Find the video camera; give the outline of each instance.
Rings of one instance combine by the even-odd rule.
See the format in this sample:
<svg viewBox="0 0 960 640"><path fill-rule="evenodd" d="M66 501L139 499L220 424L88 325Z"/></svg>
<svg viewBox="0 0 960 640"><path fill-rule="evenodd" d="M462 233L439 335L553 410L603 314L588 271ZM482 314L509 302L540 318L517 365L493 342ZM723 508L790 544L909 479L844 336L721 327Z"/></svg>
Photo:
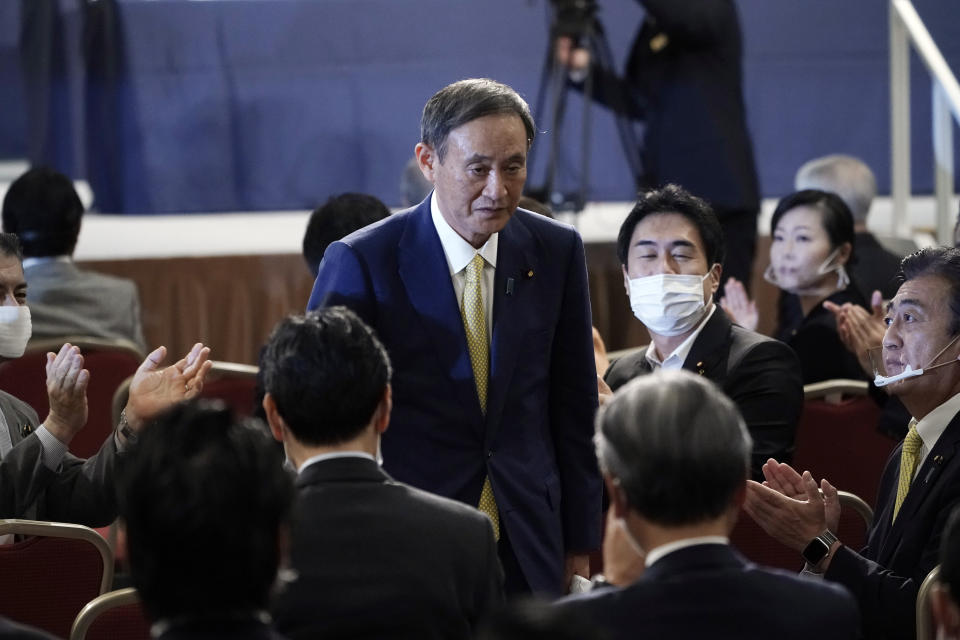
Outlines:
<svg viewBox="0 0 960 640"><path fill-rule="evenodd" d="M598 8L597 0L550 0L554 10L553 22L551 27L552 37L568 36L576 39L582 36L593 32Z"/></svg>

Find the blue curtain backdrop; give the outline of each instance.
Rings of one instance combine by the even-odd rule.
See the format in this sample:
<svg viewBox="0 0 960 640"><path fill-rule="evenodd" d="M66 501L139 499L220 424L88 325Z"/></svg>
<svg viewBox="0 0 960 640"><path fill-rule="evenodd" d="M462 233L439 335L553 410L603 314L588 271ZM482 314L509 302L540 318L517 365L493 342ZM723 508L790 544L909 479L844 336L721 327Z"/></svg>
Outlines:
<svg viewBox="0 0 960 640"><path fill-rule="evenodd" d="M0 157L26 156L91 181L101 212L138 213L311 208L334 192L365 191L398 205L400 172L417 140L420 109L428 96L443 85L466 76L490 76L514 86L534 103L547 42L547 0L209 0L25 0L0 4ZM889 186L889 105L887 5L879 0L738 0L745 40L745 94L764 196L776 196L789 191L795 169L808 158L830 152L854 153L872 164L884 192ZM591 200L630 200L633 186L609 112L595 107L591 159ZM912 88L914 190L931 191L930 82L915 59ZM960 70L960 27L955 0L914 0L918 10L955 71ZM600 0L601 14L620 68L643 12L633 0ZM561 186L574 190L577 178L580 97L571 95L560 172ZM550 131L541 130L537 145L545 150Z"/></svg>

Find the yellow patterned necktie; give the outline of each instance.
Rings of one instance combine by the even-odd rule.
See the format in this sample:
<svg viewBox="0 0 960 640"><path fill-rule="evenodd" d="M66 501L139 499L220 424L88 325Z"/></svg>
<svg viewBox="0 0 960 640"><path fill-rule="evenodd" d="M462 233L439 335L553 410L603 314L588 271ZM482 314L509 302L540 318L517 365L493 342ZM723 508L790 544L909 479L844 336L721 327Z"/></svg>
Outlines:
<svg viewBox="0 0 960 640"><path fill-rule="evenodd" d="M910 488L919 455L923 442L918 433L916 427L916 419L911 419L909 426L908 433L904 439L902 447L897 495L892 519L895 520L902 504Z"/></svg>
<svg viewBox="0 0 960 640"><path fill-rule="evenodd" d="M482 411L486 413L489 364L489 351L483 301L481 287L482 274L485 263L484 259L478 252L465 269L465 284L461 305L461 310L478 398ZM489 516L493 524L495 536L499 540L499 515L489 477L485 477L478 507L484 513Z"/></svg>

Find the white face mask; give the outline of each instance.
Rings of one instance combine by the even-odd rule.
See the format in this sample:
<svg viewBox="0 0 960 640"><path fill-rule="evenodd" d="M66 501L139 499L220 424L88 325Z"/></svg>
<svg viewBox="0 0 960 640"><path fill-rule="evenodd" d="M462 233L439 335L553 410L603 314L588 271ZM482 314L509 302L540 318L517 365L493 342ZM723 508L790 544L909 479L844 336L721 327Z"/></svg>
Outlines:
<svg viewBox="0 0 960 640"><path fill-rule="evenodd" d="M705 276L673 274L662 274L638 278L629 279L629 295L631 308L635 316L653 333L664 336L676 336L691 330L702 319L706 312L703 287L703 281L710 275L709 271Z"/></svg>
<svg viewBox="0 0 960 640"><path fill-rule="evenodd" d="M19 358L24 352L32 333L32 327L29 306L0 306L0 357L11 359Z"/></svg>
<svg viewBox="0 0 960 640"><path fill-rule="evenodd" d="M786 287L777 281L776 274L772 263L768 266L763 275L765 280L783 290L799 296L811 295L828 295L834 291L844 291L850 283L849 276L843 264L831 264L839 254L840 249L836 248L817 269L814 276L814 281L821 276L836 271L838 277L836 289L832 289L828 286L822 287L815 287L808 283L799 283L791 287Z"/></svg>

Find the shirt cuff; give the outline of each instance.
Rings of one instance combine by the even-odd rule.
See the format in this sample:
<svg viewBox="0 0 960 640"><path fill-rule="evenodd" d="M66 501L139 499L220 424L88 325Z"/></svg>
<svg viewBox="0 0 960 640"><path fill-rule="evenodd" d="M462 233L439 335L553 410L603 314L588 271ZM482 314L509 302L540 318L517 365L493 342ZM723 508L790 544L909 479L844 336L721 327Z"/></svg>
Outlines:
<svg viewBox="0 0 960 640"><path fill-rule="evenodd" d="M52 471L57 472L62 461L68 450L68 446L58 439L52 434L41 424L34 432L41 443L43 460L45 466Z"/></svg>
<svg viewBox="0 0 960 640"><path fill-rule="evenodd" d="M800 576L810 579L823 580L825 574L815 571L813 566L806 562L804 568L800 572Z"/></svg>

